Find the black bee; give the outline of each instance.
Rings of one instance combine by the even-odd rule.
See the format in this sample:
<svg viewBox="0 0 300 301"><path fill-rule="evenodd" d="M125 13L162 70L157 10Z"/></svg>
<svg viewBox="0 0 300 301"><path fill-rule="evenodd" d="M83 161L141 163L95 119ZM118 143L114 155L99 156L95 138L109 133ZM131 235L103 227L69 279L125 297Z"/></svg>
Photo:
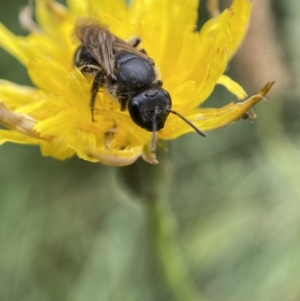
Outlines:
<svg viewBox="0 0 300 301"><path fill-rule="evenodd" d="M130 116L135 123L142 128L153 133L152 146L155 150L155 133L163 128L169 114L172 113L177 115L191 126L200 135L205 136L205 134L184 117L175 111L171 110L172 104L170 95L166 90L162 88L162 81L159 79L158 72L153 60L148 56L144 50L136 49L142 40L138 37L133 37L127 42L115 36L108 30L106 26L92 20L82 20L75 26L75 34L82 44L75 52L74 61L74 65L83 73L93 74L95 76L92 85L90 103L92 119L95 122L94 115L95 98L100 87L105 87L109 93L120 101L121 110L128 109Z"/></svg>

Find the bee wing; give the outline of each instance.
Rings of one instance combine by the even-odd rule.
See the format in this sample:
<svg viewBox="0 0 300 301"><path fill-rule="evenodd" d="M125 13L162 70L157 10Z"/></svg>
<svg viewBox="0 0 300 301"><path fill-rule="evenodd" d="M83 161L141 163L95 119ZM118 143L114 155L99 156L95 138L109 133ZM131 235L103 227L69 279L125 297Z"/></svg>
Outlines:
<svg viewBox="0 0 300 301"><path fill-rule="evenodd" d="M148 61L152 64L154 64L152 60L148 56L132 46L123 40L117 37L110 32L105 25L100 24L100 23L93 19L87 19L83 18L77 22L75 29L75 34L81 42L89 51L99 64L104 70L109 77L114 77L114 68L115 58L114 60L115 53L122 51L127 51L135 54Z"/></svg>
<svg viewBox="0 0 300 301"><path fill-rule="evenodd" d="M88 24L82 23L84 24L78 24L75 28L75 34L81 42L89 51L99 64L104 70L108 76L112 76L114 68L114 63L113 44L116 38L114 35L112 35L106 27L99 24Z"/></svg>

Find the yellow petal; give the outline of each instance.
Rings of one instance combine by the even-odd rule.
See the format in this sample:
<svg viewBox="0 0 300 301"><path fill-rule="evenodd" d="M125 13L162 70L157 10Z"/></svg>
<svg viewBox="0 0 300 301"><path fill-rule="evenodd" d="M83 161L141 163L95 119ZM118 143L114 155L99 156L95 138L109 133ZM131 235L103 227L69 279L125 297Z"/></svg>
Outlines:
<svg viewBox="0 0 300 301"><path fill-rule="evenodd" d="M51 35L55 31L60 31L60 28L65 21L69 18L69 14L67 9L62 5L59 3L52 0L40 0L36 2L36 18L40 27L41 27L42 31L46 33Z"/></svg>
<svg viewBox="0 0 300 301"><path fill-rule="evenodd" d="M16 131L6 130L0 130L0 145L1 145L7 142L11 142L19 144L38 145L40 146L42 154L45 156L51 156L57 159L62 160L66 159L74 155L76 153L71 149L69 149L65 147L62 147L53 141L47 141L28 136Z"/></svg>
<svg viewBox="0 0 300 301"><path fill-rule="evenodd" d="M131 147L127 147L123 149L116 148L115 149L113 145L105 146L105 141L100 143L99 142L97 137L91 132L77 131L72 134L67 136L67 145L75 151L78 157L88 161L95 162L101 162L102 164L116 166L123 166L128 165L134 162L142 154L143 144ZM103 135L101 140L105 140L104 135Z"/></svg>
<svg viewBox="0 0 300 301"><path fill-rule="evenodd" d="M172 98L172 106L174 110L176 110L185 115L192 110L194 110L198 103L200 98L200 93L195 82L193 81L187 81L182 83L181 83L177 86L173 87L171 96Z"/></svg>
<svg viewBox="0 0 300 301"><path fill-rule="evenodd" d="M74 117L72 113L72 111L64 110L63 111L43 120L36 123L34 130L38 133L43 137L46 138L57 137L66 135L70 134L75 131L76 131L76 123L74 123Z"/></svg>
<svg viewBox="0 0 300 301"><path fill-rule="evenodd" d="M105 165L114 166L126 166L131 164L135 162L142 154L143 146L141 145L139 146L128 149L122 150L113 150L102 148L98 149L97 152L91 153L89 153L89 157L98 159L98 161Z"/></svg>
<svg viewBox="0 0 300 301"><path fill-rule="evenodd" d="M22 64L26 65L27 61L34 56L31 54L34 52L29 49L24 49L22 44L28 44L28 41L25 39L19 39L13 34L1 23L0 24L0 46L19 60Z"/></svg>
<svg viewBox="0 0 300 301"><path fill-rule="evenodd" d="M101 16L107 15L110 16L116 17L123 20L127 19L127 8L126 1L120 0L113 0L115 1L107 0L102 0L100 1L94 1L92 6L91 9L95 11L90 11L90 15L98 17L99 17L101 21Z"/></svg>
<svg viewBox="0 0 300 301"><path fill-rule="evenodd" d="M57 137L50 142L46 141L40 144L41 151L43 156L50 156L56 159L60 160L64 160L71 157L75 154L75 151L71 148L67 147L66 143L63 137Z"/></svg>
<svg viewBox="0 0 300 301"><path fill-rule="evenodd" d="M67 6L70 10L74 17L79 17L86 16L90 15L91 8L90 10L91 1L85 1L71 0L67 0Z"/></svg>
<svg viewBox="0 0 300 301"><path fill-rule="evenodd" d="M10 130L6 130L0 129L0 145L1 145L7 142L11 142L21 144L32 144L32 145L36 144L40 144L41 141L40 140L33 137L27 136L21 133L14 131Z"/></svg>
<svg viewBox="0 0 300 301"><path fill-rule="evenodd" d="M63 94L67 94L67 81L68 71L62 66L54 61L48 60L39 59L35 59L30 61L28 65L28 72L33 83L38 87L42 89L47 92L59 95Z"/></svg>
<svg viewBox="0 0 300 301"><path fill-rule="evenodd" d="M176 94L184 94L176 89L178 88L186 82L194 82L197 98L187 99L187 111L180 111L185 114L190 108L198 107L202 103L203 103L213 90L217 80L218 80L225 70L228 59L228 54L230 45L231 25L232 16L229 10L225 10L218 18L208 21L203 27L199 33L191 33L186 35L188 43L184 43L182 55L179 52L179 58L171 63L168 64L173 67L173 75L170 75L173 80L169 85L168 80L164 78L164 73L162 73L163 80L166 84L166 88L171 90L173 88L172 96L174 100L174 104L176 107L177 101L183 104L183 97ZM174 74L178 74L177 78ZM176 84L176 77L178 82Z"/></svg>
<svg viewBox="0 0 300 301"><path fill-rule="evenodd" d="M189 28L191 32L196 23L197 17L198 0L188 0L184 1L178 0L170 1L172 0L152 0L154 1L145 0L143 1L134 1L130 4L131 22L136 25L137 34L143 37L143 46L154 60L166 78L172 73L173 64L178 62L178 55L184 45L182 42L182 37L187 28Z"/></svg>
<svg viewBox="0 0 300 301"><path fill-rule="evenodd" d="M210 20L204 24L200 31L197 39L191 36L185 41L182 54L179 53L179 59L171 62L175 64L170 64L176 75L181 69L183 73L183 77L179 76L177 85L182 84L184 78L193 81L197 84L199 91L199 98L195 101L189 102L188 107L196 107L202 103L212 92L217 81L224 72L229 59L232 54L236 49L244 36L248 25L252 4L250 0L235 0L231 8L225 10L216 18ZM169 82L163 79L167 86ZM179 99L176 95L173 100ZM175 81L171 84L176 86ZM165 75L162 71L162 77ZM174 75L172 80L175 80Z"/></svg>
<svg viewBox="0 0 300 301"><path fill-rule="evenodd" d="M230 9L233 16L231 26L231 32L232 32L231 36L231 40L229 52L229 58L230 58L235 54L243 40L248 28L251 17L251 13L253 4L253 0L234 0L232 4Z"/></svg>
<svg viewBox="0 0 300 301"><path fill-rule="evenodd" d="M31 61L37 58L50 62L51 61L55 62L65 68L70 70L74 50L74 46L71 41L71 32L68 26L68 30L59 30L62 32L56 32L52 38L41 33L32 33L26 37L17 36L10 32L4 25L0 23L0 46L19 60L23 65L27 65L29 61Z"/></svg>
<svg viewBox="0 0 300 301"><path fill-rule="evenodd" d="M228 56L230 45L232 15L229 10L225 10L218 18L209 20L201 29L199 33L199 43L198 45L199 49L195 54L198 61L196 66L194 64L191 71L198 86L201 94L198 105L200 104L210 95L214 88L216 82L224 72L228 61ZM203 46L200 43L202 42Z"/></svg>
<svg viewBox="0 0 300 301"><path fill-rule="evenodd" d="M33 100L38 98L39 93L37 89L32 87L24 86L20 85L4 80L0 80L0 100L6 103L9 103L12 109L32 103Z"/></svg>
<svg viewBox="0 0 300 301"><path fill-rule="evenodd" d="M245 99L247 97L247 93L244 90L239 84L234 81L229 77L223 74L223 75L219 76L221 77L217 80L217 84L220 84L223 85L226 89L227 87L228 91L237 96L238 99L241 100Z"/></svg>

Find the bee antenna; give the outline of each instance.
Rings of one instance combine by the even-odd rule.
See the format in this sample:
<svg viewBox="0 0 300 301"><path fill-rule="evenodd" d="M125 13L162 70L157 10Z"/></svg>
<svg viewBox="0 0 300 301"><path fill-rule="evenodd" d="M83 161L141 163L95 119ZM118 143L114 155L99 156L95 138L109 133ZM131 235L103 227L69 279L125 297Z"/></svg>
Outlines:
<svg viewBox="0 0 300 301"><path fill-rule="evenodd" d="M167 111L176 115L182 119L184 121L191 127L200 135L204 137L206 137L206 134L203 132L198 128L190 121L187 119L182 115L176 111L173 110L169 110Z"/></svg>

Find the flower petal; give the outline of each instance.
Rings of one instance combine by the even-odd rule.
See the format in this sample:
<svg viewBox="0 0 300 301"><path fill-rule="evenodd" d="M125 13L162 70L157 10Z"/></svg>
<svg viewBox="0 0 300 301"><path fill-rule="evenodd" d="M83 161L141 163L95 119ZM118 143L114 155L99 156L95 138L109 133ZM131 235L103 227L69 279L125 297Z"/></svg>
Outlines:
<svg viewBox="0 0 300 301"><path fill-rule="evenodd" d="M91 132L82 131L78 129L77 131L70 134L66 137L66 142L69 148L73 149L76 153L78 157L91 162L101 162L102 164L116 166L123 166L128 165L132 163L137 160L137 158L141 156L143 147L143 144L138 145L133 147L128 146L122 149L120 149L118 145L114 146L114 139L110 140L109 136L105 137L105 134L101 137L97 137Z"/></svg>
<svg viewBox="0 0 300 301"><path fill-rule="evenodd" d="M7 142L11 142L21 144L30 144L34 145L36 144L40 144L40 140L33 137L27 136L21 133L15 131L9 130L0 129L0 145L1 145Z"/></svg>
<svg viewBox="0 0 300 301"><path fill-rule="evenodd" d="M48 34L48 35L52 36L56 34L56 37L62 37L61 32L64 27L64 23L70 18L69 13L65 6L64 6L59 3L52 0L40 0L36 2L36 17L37 21L43 32Z"/></svg>
<svg viewBox="0 0 300 301"><path fill-rule="evenodd" d="M223 75L219 76L221 77L217 80L217 84L220 84L223 85L226 89L227 87L228 91L237 96L238 99L241 100L245 99L247 97L247 93L244 90L239 84L234 81L229 77L223 74Z"/></svg>
<svg viewBox="0 0 300 301"><path fill-rule="evenodd" d="M6 103L9 103L12 109L32 103L34 100L38 98L39 91L35 88L32 87L19 85L5 80L0 80L0 100L1 100Z"/></svg>
<svg viewBox="0 0 300 301"><path fill-rule="evenodd" d="M203 103L212 92L217 81L223 73L232 53L236 50L244 35L248 25L249 17L252 5L251 1L247 0L235 0L231 8L225 10L217 17L206 22L201 29L197 38L191 35L185 42L183 47L184 51L179 56L174 65L173 72L179 73L179 70L183 70L182 76L178 76L178 83L174 82L169 86L176 87L183 83L185 78L186 81L195 81L199 92L199 96L197 100L188 100L187 111L192 107L196 107ZM180 97L177 97L177 89L171 94L176 102L177 98L180 102ZM168 81L163 78L163 79L168 89ZM175 80L177 77L171 77Z"/></svg>
<svg viewBox="0 0 300 301"><path fill-rule="evenodd" d="M22 64L26 65L27 61L34 56L31 54L34 52L29 49L24 49L22 44L28 44L28 41L25 39L20 39L18 38L12 33L1 23L0 24L0 46L19 60Z"/></svg>
<svg viewBox="0 0 300 301"><path fill-rule="evenodd" d="M46 142L40 144L41 151L43 156L50 156L59 160L63 160L67 159L71 157L75 154L75 151L67 145L65 140L64 137L57 137L50 142L46 141Z"/></svg>
<svg viewBox="0 0 300 301"><path fill-rule="evenodd" d="M42 89L47 92L58 95L67 94L67 81L68 71L62 66L53 61L46 60L42 59L34 59L29 62L28 67L28 72L33 83L38 87Z"/></svg>
<svg viewBox="0 0 300 301"><path fill-rule="evenodd" d="M177 101L183 102L183 97L178 97L180 86L187 81L195 83L195 86L197 98L188 99L187 102L186 110L180 112L185 114L192 108L198 107L212 92L217 81L225 70L228 59L228 54L230 43L230 38L231 22L232 16L229 10L225 10L218 18L208 21L203 27L199 33L194 33L194 38L188 41L192 44L187 44L183 47L184 51L175 64L175 68L174 72L179 74L180 70L183 70L183 75L177 76L177 83L174 81L176 77L172 76L173 80L172 85L168 88L168 82L163 77L167 90L173 88L172 96L175 106Z"/></svg>
<svg viewBox="0 0 300 301"><path fill-rule="evenodd" d="M97 152L88 154L90 158L95 158L100 162L105 165L114 166L126 166L131 164L135 162L142 154L143 146L141 145L139 146L123 150L114 150L102 148L97 150Z"/></svg>
<svg viewBox="0 0 300 301"><path fill-rule="evenodd" d="M23 65L27 65L29 61L31 61L37 58L42 59L49 62L55 62L63 67L63 68L70 69L75 46L71 44L70 30L65 31L65 29L61 34L57 32L52 39L48 36L46 36L40 33L32 33L26 37L17 36L10 32L4 25L0 23L0 46L4 48L8 52L19 60Z"/></svg>
<svg viewBox="0 0 300 301"><path fill-rule="evenodd" d="M154 60L166 78L173 72L173 64L170 64L178 61L178 53L180 52L183 45L182 38L187 28L191 31L195 28L197 17L198 0L188 0L184 1L178 0L150 0L145 0L141 1L134 1L130 4L131 22L136 25L137 34L143 37L144 41L143 46Z"/></svg>
<svg viewBox="0 0 300 301"><path fill-rule="evenodd" d="M233 16L231 26L231 43L229 51L229 56L230 58L235 54L243 40L246 33L248 29L248 27L250 20L251 10L252 12L253 1L251 0L234 0L232 4L230 9Z"/></svg>
<svg viewBox="0 0 300 301"><path fill-rule="evenodd" d="M72 14L76 17L88 16L90 14L91 8L90 10L91 1L85 1L71 0L67 0L67 6L70 10Z"/></svg>

